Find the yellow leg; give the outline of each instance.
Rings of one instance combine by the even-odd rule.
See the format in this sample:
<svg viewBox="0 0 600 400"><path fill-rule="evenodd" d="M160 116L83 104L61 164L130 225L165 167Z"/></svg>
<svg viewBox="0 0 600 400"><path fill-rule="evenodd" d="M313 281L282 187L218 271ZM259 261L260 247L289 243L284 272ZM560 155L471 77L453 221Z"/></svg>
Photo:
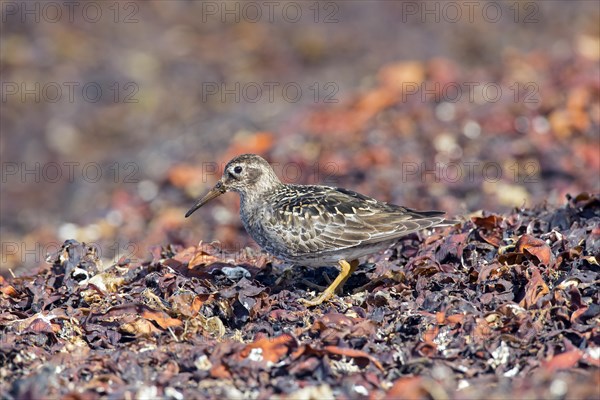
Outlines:
<svg viewBox="0 0 600 400"><path fill-rule="evenodd" d="M342 288L345 283L350 275L354 272L358 265L358 260L354 260L349 263L344 260L340 260L339 264L341 268L341 272L331 284L331 285L322 292L316 299L312 300L299 299L300 302L307 306L316 306L333 297L334 294L338 288Z"/></svg>
<svg viewBox="0 0 600 400"><path fill-rule="evenodd" d="M355 271L359 265L359 261L357 260L353 260L349 262L350 266L350 269L349 273L348 273L340 284L337 290L338 293L341 293L347 280Z"/></svg>

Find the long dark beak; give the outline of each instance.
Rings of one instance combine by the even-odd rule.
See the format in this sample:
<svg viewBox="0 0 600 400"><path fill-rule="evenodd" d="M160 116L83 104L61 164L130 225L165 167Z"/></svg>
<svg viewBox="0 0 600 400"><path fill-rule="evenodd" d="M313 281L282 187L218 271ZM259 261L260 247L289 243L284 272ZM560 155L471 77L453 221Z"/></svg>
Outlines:
<svg viewBox="0 0 600 400"><path fill-rule="evenodd" d="M225 187L220 180L210 191L191 208L185 215L186 219L188 217L198 209L211 200L217 197L226 192Z"/></svg>

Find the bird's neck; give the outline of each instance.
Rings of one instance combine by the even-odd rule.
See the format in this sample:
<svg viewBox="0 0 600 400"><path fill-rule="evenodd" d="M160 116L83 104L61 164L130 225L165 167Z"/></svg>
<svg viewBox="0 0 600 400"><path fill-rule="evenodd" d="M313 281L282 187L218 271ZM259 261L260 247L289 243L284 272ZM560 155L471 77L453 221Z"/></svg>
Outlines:
<svg viewBox="0 0 600 400"><path fill-rule="evenodd" d="M247 191L243 192L240 192L240 216L244 226L248 232L252 232L252 227L260 223L261 215L262 215L261 208L268 204L265 199L265 194L261 192L251 191Z"/></svg>
<svg viewBox="0 0 600 400"><path fill-rule="evenodd" d="M274 182L268 186L256 187L249 190L245 190L244 192L240 192L240 204L242 209L248 210L261 207L264 207L270 194L277 190L283 184L280 182Z"/></svg>

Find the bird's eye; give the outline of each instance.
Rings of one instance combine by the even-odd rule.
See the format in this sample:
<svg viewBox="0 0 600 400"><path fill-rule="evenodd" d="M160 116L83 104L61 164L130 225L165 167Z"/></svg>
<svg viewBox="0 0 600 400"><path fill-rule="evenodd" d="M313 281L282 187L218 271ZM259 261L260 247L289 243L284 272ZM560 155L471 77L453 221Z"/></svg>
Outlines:
<svg viewBox="0 0 600 400"><path fill-rule="evenodd" d="M242 168L241 166L237 166L234 168L234 172L237 174L241 173L242 172Z"/></svg>

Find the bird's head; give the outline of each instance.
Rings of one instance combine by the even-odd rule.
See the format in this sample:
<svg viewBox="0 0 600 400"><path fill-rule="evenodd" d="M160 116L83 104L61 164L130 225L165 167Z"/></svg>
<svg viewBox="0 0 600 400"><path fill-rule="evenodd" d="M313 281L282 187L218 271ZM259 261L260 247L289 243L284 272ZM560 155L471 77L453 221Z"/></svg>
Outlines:
<svg viewBox="0 0 600 400"><path fill-rule="evenodd" d="M191 208L186 214L186 218L209 201L228 191L238 192L243 200L248 197L258 196L263 193L272 189L281 183L275 174L268 162L258 155L252 154L246 154L235 157L227 163L221 178L210 191Z"/></svg>

